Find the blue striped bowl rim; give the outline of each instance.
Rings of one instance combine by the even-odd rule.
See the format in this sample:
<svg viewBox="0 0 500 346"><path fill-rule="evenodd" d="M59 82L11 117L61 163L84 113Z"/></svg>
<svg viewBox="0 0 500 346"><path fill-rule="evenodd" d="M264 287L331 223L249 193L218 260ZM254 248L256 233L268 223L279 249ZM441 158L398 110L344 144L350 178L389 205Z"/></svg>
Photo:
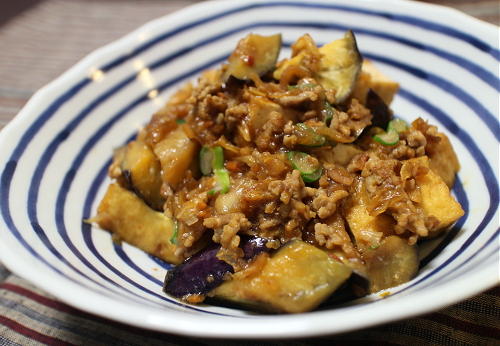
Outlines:
<svg viewBox="0 0 500 346"><path fill-rule="evenodd" d="M395 1L318 1L228 1L203 3L150 23L118 41L95 52L35 95L24 109L0 134L0 143L4 149L1 158L1 260L12 270L68 303L84 310L117 320L152 329L202 336L263 337L302 336L347 331L431 311L489 288L498 282L495 270L498 263L498 182L493 144L498 151L499 130L498 111L494 99L478 95L473 87L480 85L487 95L498 95L500 84L496 69L500 55L492 40L495 28L450 10L433 6ZM414 110L427 115L457 143L457 151L465 163L453 191L467 213L445 236L427 247L435 249L423 256L421 273L411 282L391 290L391 297L382 300L372 296L342 307L293 316L262 316L224 308L186 305L161 294L161 277L169 265L128 246L113 244L108 234L93 228L81 220L91 217L107 183L106 172L113 147L129 141L137 130L137 124L147 120L155 100L150 97L152 90L164 96L181 83L224 61L238 38L250 31L279 31L285 33L285 48L303 31L328 40L351 28L357 33L363 55L401 79L402 86L394 105L395 111L404 118L415 119ZM157 82L145 86L138 85L137 60ZM105 77L102 84L88 76L91 69L100 71ZM422 64L413 54L426 56L431 65ZM394 49L390 55L375 42ZM445 24L444 18L454 18L455 25ZM448 104L439 104L438 99L446 99ZM457 119L456 111L464 115ZM370 27L376 21L380 26Z"/></svg>

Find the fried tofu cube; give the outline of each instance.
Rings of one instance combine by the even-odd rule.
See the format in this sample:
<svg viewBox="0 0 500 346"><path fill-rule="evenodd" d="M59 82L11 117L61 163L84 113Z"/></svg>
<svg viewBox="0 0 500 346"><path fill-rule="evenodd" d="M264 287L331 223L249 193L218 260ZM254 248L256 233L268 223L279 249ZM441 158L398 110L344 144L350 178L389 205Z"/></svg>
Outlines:
<svg viewBox="0 0 500 346"><path fill-rule="evenodd" d="M403 164L401 171L407 170L406 165L422 166L429 169L425 174L417 174L415 180L417 188L420 193L420 197L416 205L422 208L427 217L433 216L438 223L433 230L439 230L449 226L463 216L464 212L461 206L452 195L445 181L436 173L430 167L430 159L426 156L422 156L414 159L406 160Z"/></svg>
<svg viewBox="0 0 500 346"><path fill-rule="evenodd" d="M365 104L368 90L371 89L383 100L386 105L390 105L395 95L399 89L399 84L388 77L384 74L369 60L363 60L361 71L358 77L352 96L357 99L363 104Z"/></svg>
<svg viewBox="0 0 500 346"><path fill-rule="evenodd" d="M431 169L440 176L449 188L453 188L452 187L454 183L456 174L460 168L460 165L456 154L452 146L450 141L446 135L442 133L437 134L441 139L438 143L434 145L432 154L429 154L430 162L429 164Z"/></svg>
<svg viewBox="0 0 500 346"><path fill-rule="evenodd" d="M170 263L177 264L181 263L185 259L181 256L176 254L177 246L170 241L175 232L175 228L173 220L162 213L152 209L144 203L145 202L132 192L123 188L117 184L115 183L109 185L107 192L98 207L98 215L89 221L97 223L102 228L111 232L122 240Z"/></svg>
<svg viewBox="0 0 500 346"><path fill-rule="evenodd" d="M362 183L358 182L357 192L350 196L345 205L345 218L349 226L350 231L354 237L358 249L362 252L371 246L378 245L373 243L373 238L375 237L380 239L393 233L395 221L391 216L383 214L375 215L370 214L364 197L362 192L363 188Z"/></svg>

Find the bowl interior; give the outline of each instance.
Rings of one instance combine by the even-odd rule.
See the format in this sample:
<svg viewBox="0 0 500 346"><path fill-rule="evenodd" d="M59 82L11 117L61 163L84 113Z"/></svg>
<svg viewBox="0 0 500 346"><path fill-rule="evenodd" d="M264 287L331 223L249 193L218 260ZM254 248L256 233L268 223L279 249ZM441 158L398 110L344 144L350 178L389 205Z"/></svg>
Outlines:
<svg viewBox="0 0 500 346"><path fill-rule="evenodd" d="M214 336L253 336L306 335L347 330L431 310L478 292L496 283L495 270L498 266L498 145L498 50L495 46L494 29L451 11L435 7L391 1L369 2L228 2L204 3L151 23L119 41L94 53L36 95L18 117L2 133L1 182L1 259L15 272L29 279L72 305L114 319L153 329ZM309 33L319 45L342 36L347 29L355 31L361 53L402 86L392 106L396 115L410 121L421 116L449 135L462 166L453 191L467 213L448 233L423 245L420 254L422 264L420 274L409 283L389 290L391 295L383 299L376 294L343 306L297 316L264 316L224 307L186 305L162 294L162 282L169 265L126 244L114 244L109 234L84 222L93 215L109 181L106 175L113 149L129 141L178 87L225 60L239 39L249 32L264 34L283 33L282 57L289 56L291 44L304 33ZM451 292L444 300L429 299L439 292ZM325 317L343 320L334 326L324 322ZM201 321L204 326L193 332L189 325ZM400 311L402 306L411 307L416 301L420 304L409 311ZM257 332L246 329L253 324L260 327ZM478 278L464 285L463 278ZM279 333L268 324L278 323ZM176 324L166 323L173 318L180 321Z"/></svg>

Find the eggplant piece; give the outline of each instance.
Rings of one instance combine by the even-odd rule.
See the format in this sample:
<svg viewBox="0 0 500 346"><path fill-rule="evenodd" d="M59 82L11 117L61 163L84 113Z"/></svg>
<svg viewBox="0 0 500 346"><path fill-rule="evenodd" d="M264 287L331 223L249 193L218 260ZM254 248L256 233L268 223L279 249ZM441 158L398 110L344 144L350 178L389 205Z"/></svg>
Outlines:
<svg viewBox="0 0 500 346"><path fill-rule="evenodd" d="M370 282L370 292L376 292L388 288L394 287L409 281L416 275L419 267L418 251L416 245L408 245L407 241L397 236L389 236L384 239L378 248L368 250L364 253L364 257L367 267L367 272Z"/></svg>
<svg viewBox="0 0 500 346"><path fill-rule="evenodd" d="M182 264L167 272L164 285L164 292L178 298L186 298L192 295L203 295L222 283L225 275L234 272L232 266L216 257L221 246L214 244L193 255Z"/></svg>
<svg viewBox="0 0 500 346"><path fill-rule="evenodd" d="M195 254L179 265L167 272L164 285L164 292L178 298L189 299L190 296L197 295L204 295L222 283L226 275L234 272L233 267L227 263L217 258L217 254L220 248L219 244L212 244ZM265 245L267 241L265 239L256 237L242 237L241 241L245 259L248 260L260 253L269 250Z"/></svg>
<svg viewBox="0 0 500 346"><path fill-rule="evenodd" d="M383 129L386 129L389 122L393 117L393 115L391 111L384 101L373 89L369 89L366 98L366 106L371 112L373 117L371 121L373 126L379 127Z"/></svg>
<svg viewBox="0 0 500 346"><path fill-rule="evenodd" d="M320 84L326 89L333 89L335 92L335 104L343 103L350 96L353 91L359 74L361 70L362 62L362 57L357 46L355 37L353 32L350 29L344 36L344 38L331 42L319 48L319 52L323 55L320 61L320 69L317 78Z"/></svg>
<svg viewBox="0 0 500 346"><path fill-rule="evenodd" d="M351 276L351 269L345 265L333 259L325 252L303 241L295 240L286 244L271 256L264 255L260 256L246 269L233 275L232 278L213 290L209 295L217 299L233 303L256 310L276 312L298 313L312 310L327 298L343 283Z"/></svg>
<svg viewBox="0 0 500 346"><path fill-rule="evenodd" d="M271 249L266 246L267 242L267 239L255 236L251 237L245 236L241 236L241 240L243 244L242 247L244 254L244 259L249 260L264 252L269 252Z"/></svg>
<svg viewBox="0 0 500 346"><path fill-rule="evenodd" d="M348 280L341 285L331 296L320 305L320 309L324 308L328 308L334 305L345 303L349 301L363 297L369 294L370 282L368 278L363 274L359 273L354 269L351 275Z"/></svg>
<svg viewBox="0 0 500 346"><path fill-rule="evenodd" d="M127 187L133 191L155 210L161 210L163 205L164 201L160 193L162 183L160 163L151 149L146 144L139 141L133 141L127 144L121 163L121 169L124 180L127 182Z"/></svg>
<svg viewBox="0 0 500 346"><path fill-rule="evenodd" d="M177 246L173 244L169 241L173 234L175 229L173 220L163 214L152 209L143 202L137 195L115 183L109 185L107 192L98 207L98 215L88 221L97 223L100 227L113 233L120 239L170 263L176 264L180 263L184 260L183 256L176 254Z"/></svg>
<svg viewBox="0 0 500 346"><path fill-rule="evenodd" d="M263 36L256 34L250 34L239 41L236 48L228 59L228 68L226 73L227 77L232 76L241 80L250 80L254 75L261 76L274 69L281 47L281 34L277 34L269 36Z"/></svg>

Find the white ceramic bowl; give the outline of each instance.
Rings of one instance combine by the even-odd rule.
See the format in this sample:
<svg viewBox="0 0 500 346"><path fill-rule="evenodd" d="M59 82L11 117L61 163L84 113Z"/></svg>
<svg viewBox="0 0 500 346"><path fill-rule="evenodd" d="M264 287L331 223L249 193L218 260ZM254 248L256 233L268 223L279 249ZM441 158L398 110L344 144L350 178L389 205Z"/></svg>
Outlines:
<svg viewBox="0 0 500 346"><path fill-rule="evenodd" d="M497 28L446 8L403 1L240 1L204 2L148 24L127 36L93 53L35 95L17 117L2 131L0 164L1 180L0 259L8 268L73 306L112 319L146 328L195 336L232 337L284 337L307 336L348 331L432 311L478 293L498 283L498 216L499 193L498 182L499 98L498 62L500 57ZM423 267L415 280L391 290L391 295L384 299L377 295L337 308L296 315L261 315L212 306L189 306L167 297L161 291L166 266L131 246L114 244L107 232L92 228L81 221L93 214L107 184L106 171L114 148L129 140L179 85L224 60L240 38L250 31L266 34L282 32L287 46L304 33L310 33L319 44L342 36L346 29L354 29L361 52L402 85L393 105L396 114L410 120L422 115L449 135L463 165L454 191L467 213L446 237L431 244L440 250L423 253Z"/></svg>

